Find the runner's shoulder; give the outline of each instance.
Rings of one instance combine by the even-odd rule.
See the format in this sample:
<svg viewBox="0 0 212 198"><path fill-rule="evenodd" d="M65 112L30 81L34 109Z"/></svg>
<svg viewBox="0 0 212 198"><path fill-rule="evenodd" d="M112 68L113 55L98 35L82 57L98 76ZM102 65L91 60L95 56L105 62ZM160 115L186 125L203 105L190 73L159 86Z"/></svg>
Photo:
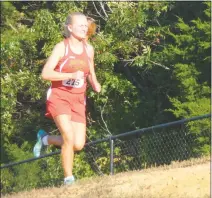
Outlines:
<svg viewBox="0 0 212 198"><path fill-rule="evenodd" d="M88 43L87 42L87 47L88 51L91 56L94 56L94 49L92 45Z"/></svg>
<svg viewBox="0 0 212 198"><path fill-rule="evenodd" d="M54 46L54 51L58 52L60 55L63 55L65 51L65 48L64 41L62 41L58 43Z"/></svg>
<svg viewBox="0 0 212 198"><path fill-rule="evenodd" d="M94 49L92 45L88 43L87 44L88 50L94 51Z"/></svg>
<svg viewBox="0 0 212 198"><path fill-rule="evenodd" d="M60 50L65 49L64 41L62 41L58 43L55 45L55 49L56 48Z"/></svg>

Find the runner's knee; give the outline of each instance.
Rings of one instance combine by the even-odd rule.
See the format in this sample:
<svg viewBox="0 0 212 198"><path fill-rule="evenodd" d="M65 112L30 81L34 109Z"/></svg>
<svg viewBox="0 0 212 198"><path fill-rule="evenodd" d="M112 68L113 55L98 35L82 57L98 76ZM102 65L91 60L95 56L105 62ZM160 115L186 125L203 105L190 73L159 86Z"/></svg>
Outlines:
<svg viewBox="0 0 212 198"><path fill-rule="evenodd" d="M75 142L74 145L74 149L75 151L79 151L83 149L85 144L85 141L80 141L82 142Z"/></svg>
<svg viewBox="0 0 212 198"><path fill-rule="evenodd" d="M63 138L63 146L72 146L73 147L74 146L74 142L72 137L67 137Z"/></svg>

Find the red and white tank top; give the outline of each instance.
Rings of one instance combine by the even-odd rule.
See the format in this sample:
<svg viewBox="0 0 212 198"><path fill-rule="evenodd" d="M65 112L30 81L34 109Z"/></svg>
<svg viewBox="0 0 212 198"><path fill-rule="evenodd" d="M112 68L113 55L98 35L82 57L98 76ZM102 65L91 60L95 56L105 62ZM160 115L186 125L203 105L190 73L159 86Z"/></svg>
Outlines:
<svg viewBox="0 0 212 198"><path fill-rule="evenodd" d="M86 78L89 73L90 69L89 68L89 59L86 47L86 44L83 44L83 52L80 54L76 54L71 50L70 45L68 39L64 39L65 49L65 53L64 57L61 58L54 70L58 72L67 73L73 73L79 71L85 72L84 73L84 78L82 79L73 79L58 81L52 81L52 85L51 88L56 88L67 91L71 93L84 93L86 90L87 85Z"/></svg>

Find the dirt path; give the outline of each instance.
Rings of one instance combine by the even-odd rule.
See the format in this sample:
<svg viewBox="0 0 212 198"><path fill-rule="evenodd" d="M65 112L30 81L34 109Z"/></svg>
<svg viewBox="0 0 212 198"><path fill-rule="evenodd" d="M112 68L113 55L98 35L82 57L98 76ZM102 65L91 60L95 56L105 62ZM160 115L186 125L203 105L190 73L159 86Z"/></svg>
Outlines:
<svg viewBox="0 0 212 198"><path fill-rule="evenodd" d="M72 186L67 187L53 188L49 188L34 190L27 192L22 192L14 195L2 196L5 198L210 198L210 162L204 162L206 163L194 165L186 167L181 167L175 168L168 166L168 167L148 169L146 170L121 173L114 176L107 176L90 179L81 180Z"/></svg>

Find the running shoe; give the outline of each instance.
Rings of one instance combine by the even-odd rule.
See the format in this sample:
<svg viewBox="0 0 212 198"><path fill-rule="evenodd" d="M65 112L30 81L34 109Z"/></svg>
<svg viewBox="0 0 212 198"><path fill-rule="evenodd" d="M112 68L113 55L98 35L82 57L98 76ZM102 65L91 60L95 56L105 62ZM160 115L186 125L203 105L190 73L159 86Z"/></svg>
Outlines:
<svg viewBox="0 0 212 198"><path fill-rule="evenodd" d="M75 180L74 176L72 176L64 181L64 185L72 185L75 181Z"/></svg>
<svg viewBox="0 0 212 198"><path fill-rule="evenodd" d="M42 138L46 136L47 135L49 135L42 129L40 129L37 134L37 141L33 149L33 153L35 157L39 157L41 153L41 151L44 145L42 141Z"/></svg>

